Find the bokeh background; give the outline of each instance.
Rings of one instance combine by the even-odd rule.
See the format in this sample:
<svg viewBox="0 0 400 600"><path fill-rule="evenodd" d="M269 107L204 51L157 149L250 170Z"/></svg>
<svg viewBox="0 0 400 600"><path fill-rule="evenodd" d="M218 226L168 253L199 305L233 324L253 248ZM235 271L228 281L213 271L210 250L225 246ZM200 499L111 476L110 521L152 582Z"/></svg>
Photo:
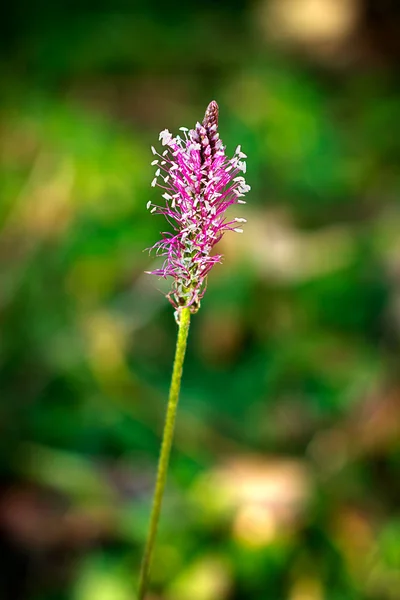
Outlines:
<svg viewBox="0 0 400 600"><path fill-rule="evenodd" d="M399 4L394 0L232 0L189 2L150 0L12 1L3 13L1 41L0 365L1 371L0 438L0 598L6 600L134 600L150 505L176 335L172 309L160 291L164 283L143 273L155 264L146 251L165 227L161 218L148 214L145 202L159 198L152 187L151 149L161 129L194 125L212 98L220 103L220 133L231 154L239 142L248 156L249 203L237 215L249 219L243 235L228 234L220 245L226 261L213 269L201 311L193 318L172 461L153 571L151 600L395 600L400 598L400 358L400 171Z"/></svg>

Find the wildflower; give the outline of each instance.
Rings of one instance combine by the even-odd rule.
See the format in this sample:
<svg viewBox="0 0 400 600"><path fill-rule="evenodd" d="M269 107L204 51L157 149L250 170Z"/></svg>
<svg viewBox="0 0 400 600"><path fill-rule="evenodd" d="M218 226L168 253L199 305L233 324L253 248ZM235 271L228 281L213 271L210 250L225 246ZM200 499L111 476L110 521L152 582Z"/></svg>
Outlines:
<svg viewBox="0 0 400 600"><path fill-rule="evenodd" d="M151 213L164 215L174 232L164 232L161 239L153 247L157 254L166 258L161 268L148 273L166 278L173 277L172 289L167 297L176 309L190 307L192 313L197 311L206 288L207 275L215 264L221 262L222 256L211 252L227 230L242 233L243 229L237 225L247 222L244 218L227 219L225 214L229 206L236 204L245 204L243 197L250 188L241 174L246 172L245 155L238 146L232 158L228 158L218 132L218 104L213 100L207 107L202 124L198 122L194 129L180 128L182 134L175 137L167 130L161 132L159 138L165 149L160 155L153 146L152 153L156 157L152 163L156 168L155 176L151 184L165 190L162 196L165 201L162 207L148 201L147 206Z"/></svg>

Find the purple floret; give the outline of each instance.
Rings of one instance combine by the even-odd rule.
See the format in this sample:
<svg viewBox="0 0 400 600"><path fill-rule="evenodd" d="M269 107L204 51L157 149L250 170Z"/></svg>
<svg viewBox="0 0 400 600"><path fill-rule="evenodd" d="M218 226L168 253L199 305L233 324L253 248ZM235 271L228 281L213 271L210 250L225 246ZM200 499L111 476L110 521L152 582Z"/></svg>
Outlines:
<svg viewBox="0 0 400 600"><path fill-rule="evenodd" d="M173 278L173 285L168 297L175 308L190 307L193 312L197 310L206 288L206 278L213 265L221 261L222 255L217 254L211 255L212 250L222 237L225 231L229 230L241 233L242 229L236 225L247 221L239 217L229 221L225 217L226 210L233 204L244 204L243 196L250 189L241 173L246 171L245 155L238 146L232 159L228 158L218 133L218 104L213 100L207 108L202 125L198 122L194 129L189 131L185 128L180 128L184 135L175 137L167 130L161 131L159 139L166 148L161 155L152 146L152 152L157 158L151 163L157 167L151 186L162 187L165 203L162 207L149 202L147 206L151 213L163 214L172 227L175 233L164 232L161 239L153 247L158 255L165 257L163 265L151 273L165 278L169 276Z"/></svg>

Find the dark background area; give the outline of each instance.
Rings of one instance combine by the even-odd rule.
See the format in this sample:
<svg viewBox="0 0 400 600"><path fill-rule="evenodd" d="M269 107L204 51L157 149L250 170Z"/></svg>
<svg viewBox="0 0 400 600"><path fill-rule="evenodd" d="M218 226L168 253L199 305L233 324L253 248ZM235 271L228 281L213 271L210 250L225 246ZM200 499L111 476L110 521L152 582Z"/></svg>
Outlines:
<svg viewBox="0 0 400 600"><path fill-rule="evenodd" d="M163 128L193 127L212 98L220 104L220 134L231 155L239 142L248 156L249 203L236 215L248 218L243 235L227 234L219 246L226 259L213 269L201 310L192 321L173 455L152 577L152 600L397 600L400 596L400 380L400 271L399 4L394 0L284 0L176 2L144 1L25 2L17 0L3 8L0 68L0 280L0 598L6 600L134 600L146 530L176 336L173 310L159 289L165 284L143 273L156 263L144 250L154 244L165 223L145 210L148 199L156 202L150 148Z"/></svg>

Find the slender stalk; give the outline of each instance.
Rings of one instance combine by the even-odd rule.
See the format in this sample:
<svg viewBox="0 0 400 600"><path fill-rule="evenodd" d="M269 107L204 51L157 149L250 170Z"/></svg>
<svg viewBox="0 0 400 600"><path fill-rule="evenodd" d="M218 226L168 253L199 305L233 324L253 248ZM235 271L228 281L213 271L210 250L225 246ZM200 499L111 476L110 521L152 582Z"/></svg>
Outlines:
<svg viewBox="0 0 400 600"><path fill-rule="evenodd" d="M176 414L179 397L183 367L189 329L190 319L190 308L184 308L181 311L175 356L167 409L164 427L155 488L147 539L142 561L139 580L138 600L144 600L148 585L152 557L157 531L168 468L171 447L173 438Z"/></svg>

